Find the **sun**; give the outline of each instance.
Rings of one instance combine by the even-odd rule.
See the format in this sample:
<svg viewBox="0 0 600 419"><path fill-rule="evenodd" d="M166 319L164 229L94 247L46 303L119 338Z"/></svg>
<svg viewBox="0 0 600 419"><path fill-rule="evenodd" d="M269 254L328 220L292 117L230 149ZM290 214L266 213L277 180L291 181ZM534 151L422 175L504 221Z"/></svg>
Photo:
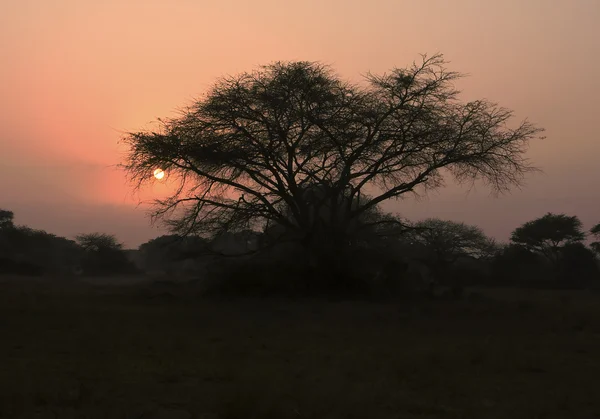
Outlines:
<svg viewBox="0 0 600 419"><path fill-rule="evenodd" d="M154 170L153 174L155 178L159 180L163 178L165 176L165 172L162 169L158 168Z"/></svg>

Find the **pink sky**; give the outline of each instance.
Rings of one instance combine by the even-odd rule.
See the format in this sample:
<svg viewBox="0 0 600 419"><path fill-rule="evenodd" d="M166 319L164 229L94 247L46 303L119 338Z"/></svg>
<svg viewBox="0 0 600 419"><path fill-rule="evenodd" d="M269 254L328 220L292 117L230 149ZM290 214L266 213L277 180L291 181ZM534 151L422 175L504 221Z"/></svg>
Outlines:
<svg viewBox="0 0 600 419"><path fill-rule="evenodd" d="M471 74L460 85L464 99L487 98L515 110L517 119L528 118L546 129L547 140L532 143L529 156L545 173L529 177L525 189L500 198L491 198L484 188L469 193L453 185L421 202L404 201L387 206L414 220L432 216L477 224L496 239L505 240L517 225L551 211L580 216L586 229L600 221L600 135L598 129L600 86L600 2L596 0L422 1L380 0L306 0L294 3L280 0L161 1L151 0L137 1L24 0L3 3L0 10L0 207L15 211L17 223L71 237L78 233L101 231L115 234L131 248L161 233L151 226L120 172L113 167L121 161L120 131L141 129L159 117L173 116L174 110L203 93L218 76L249 70L276 60L317 60L332 65L342 77L356 80L367 71L380 72L410 64L421 53L443 52L452 69ZM143 196L162 192L159 187Z"/></svg>

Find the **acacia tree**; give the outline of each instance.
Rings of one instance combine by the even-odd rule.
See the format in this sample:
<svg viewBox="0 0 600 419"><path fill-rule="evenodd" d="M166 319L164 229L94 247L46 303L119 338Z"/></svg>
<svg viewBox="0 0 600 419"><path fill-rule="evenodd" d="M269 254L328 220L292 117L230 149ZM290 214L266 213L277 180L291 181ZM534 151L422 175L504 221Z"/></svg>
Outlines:
<svg viewBox="0 0 600 419"><path fill-rule="evenodd" d="M413 241L423 246L434 263L443 266L455 263L459 258L464 257L482 258L491 256L496 252L497 248L496 244L493 239L487 237L483 231L478 227L459 222L431 218L416 223L412 235Z"/></svg>
<svg viewBox="0 0 600 419"><path fill-rule="evenodd" d="M557 268L560 261L560 253L562 248L567 244L577 243L585 240L585 235L582 229L582 224L577 216L568 216L564 214L555 214L549 213L540 218L527 222L512 233L511 238L511 242L522 246L543 256L552 264L554 268Z"/></svg>
<svg viewBox="0 0 600 419"><path fill-rule="evenodd" d="M117 238L113 235L102 233L90 233L86 234L81 234L76 236L77 243L86 251L100 252L101 251L121 251L123 248L123 244L119 242Z"/></svg>
<svg viewBox="0 0 600 419"><path fill-rule="evenodd" d="M133 263L128 259L122 245L114 235L99 233L91 233L89 234L83 234L76 236L76 241L84 251L82 262L83 271L89 274L102 274L125 273L133 272L135 269Z"/></svg>
<svg viewBox="0 0 600 419"><path fill-rule="evenodd" d="M180 234L197 233L212 234L220 230L255 228L267 221L273 221L297 232L304 246L313 251L324 245L338 247L347 242L348 226L361 215L383 202L441 187L447 174L459 182L486 181L494 192L502 192L521 183L526 173L534 169L524 155L528 142L543 130L525 120L509 128L512 111L485 100L461 103L453 83L463 75L447 70L443 55L435 55L405 68L396 68L384 75L368 74L361 86L341 80L327 66L311 62L279 62L262 67L256 71L220 79L205 96L184 109L178 117L158 121L158 129L128 133L124 138L129 150L124 167L137 188L151 181L154 169L161 168L178 183L177 191L168 199L156 201L152 217L165 221L171 230ZM326 205L332 209L326 231L331 240L323 241L311 221L315 208ZM315 184L325 191L319 201L307 200L305 191Z"/></svg>

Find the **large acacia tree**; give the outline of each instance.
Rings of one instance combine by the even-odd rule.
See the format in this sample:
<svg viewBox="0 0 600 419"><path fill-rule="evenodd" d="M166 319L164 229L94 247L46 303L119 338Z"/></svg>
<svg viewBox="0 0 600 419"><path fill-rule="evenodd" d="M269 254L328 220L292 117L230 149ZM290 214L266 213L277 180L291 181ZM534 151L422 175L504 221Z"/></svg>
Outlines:
<svg viewBox="0 0 600 419"><path fill-rule="evenodd" d="M176 117L158 121L158 128L128 133L124 139L129 148L124 167L138 187L153 181L152 172L159 167L178 181L179 188L170 198L157 201L153 217L164 220L176 233L213 233L222 229L254 228L269 220L296 232L308 249L324 241L315 234L314 215L321 205L331 209L326 232L335 245L345 242L349 224L383 202L441 187L449 175L459 182L486 181L496 193L521 183L526 173L534 169L523 155L529 142L543 130L527 121L509 125L513 112L485 100L461 102L453 83L463 75L447 70L443 55L435 55L405 68L396 68L384 75L368 74L361 85L342 80L326 66L312 62L277 62L252 72L219 79L205 96L194 102ZM324 192L319 200L307 199L306 191L316 184Z"/></svg>

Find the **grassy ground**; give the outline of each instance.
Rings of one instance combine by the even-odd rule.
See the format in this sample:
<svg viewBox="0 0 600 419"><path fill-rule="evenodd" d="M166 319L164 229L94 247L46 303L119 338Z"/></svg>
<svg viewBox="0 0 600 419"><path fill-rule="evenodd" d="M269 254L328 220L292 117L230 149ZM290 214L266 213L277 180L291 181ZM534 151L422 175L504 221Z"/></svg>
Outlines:
<svg viewBox="0 0 600 419"><path fill-rule="evenodd" d="M430 303L416 305L269 300L216 301L180 299L162 291L151 294L136 289L96 288L64 282L56 285L0 281L0 418L221 418L225 419L324 418L600 418L600 297L581 293L494 291L494 301Z"/></svg>

